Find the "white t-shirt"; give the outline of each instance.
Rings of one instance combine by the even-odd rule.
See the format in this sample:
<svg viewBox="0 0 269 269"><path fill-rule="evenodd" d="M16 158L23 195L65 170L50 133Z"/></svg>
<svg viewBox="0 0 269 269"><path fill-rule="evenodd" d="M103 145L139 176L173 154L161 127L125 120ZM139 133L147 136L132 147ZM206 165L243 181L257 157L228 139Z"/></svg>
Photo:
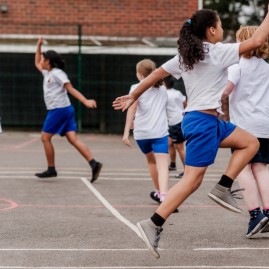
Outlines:
<svg viewBox="0 0 269 269"><path fill-rule="evenodd" d="M175 89L171 88L173 89L167 89L168 100L166 109L167 113L168 125L171 126L175 125L181 122L183 118L184 104L185 100L186 102L186 97L179 91Z"/></svg>
<svg viewBox="0 0 269 269"><path fill-rule="evenodd" d="M244 129L259 138L269 138L269 65L262 59L254 57L248 59L241 57L239 64L234 65L229 68L228 76L228 80L232 82L236 87L229 97L229 110L231 122Z"/></svg>
<svg viewBox="0 0 269 269"><path fill-rule="evenodd" d="M168 97L167 96L167 90L163 85L158 88L152 87L142 94L138 99L138 103L134 121L134 132L133 130L135 140L148 139L161 138L168 135L168 125L166 111L166 106ZM130 93L135 90L139 83L131 86Z"/></svg>
<svg viewBox="0 0 269 269"><path fill-rule="evenodd" d="M43 70L42 73L44 77L43 84L43 89L44 99L47 110L51 110L52 109L65 107L69 106L71 104L68 95L67 91L64 87L64 84L70 82L65 72L60 69L54 67L51 71Z"/></svg>
<svg viewBox="0 0 269 269"><path fill-rule="evenodd" d="M185 85L188 102L185 112L190 111L212 109L217 109L221 113L221 101L220 103L221 96L227 82L228 71L227 68L239 61L239 47L240 43L228 44L217 43L215 44L204 42L205 55L205 59L194 65L194 69L187 72L180 68L179 55L177 55L166 63L162 65L163 69L177 79L182 77Z"/></svg>

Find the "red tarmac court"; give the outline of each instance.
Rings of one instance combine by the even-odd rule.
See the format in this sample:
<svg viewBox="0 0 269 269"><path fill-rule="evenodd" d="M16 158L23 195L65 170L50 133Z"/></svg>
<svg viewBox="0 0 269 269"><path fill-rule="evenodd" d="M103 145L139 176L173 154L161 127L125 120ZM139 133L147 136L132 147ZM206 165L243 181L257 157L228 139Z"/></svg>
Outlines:
<svg viewBox="0 0 269 269"><path fill-rule="evenodd" d="M88 164L64 138L54 137L58 178L39 180L33 175L46 169L46 162L39 133L7 131L0 134L0 224L0 268L43 269L83 269L109 269L135 269L150 268L155 269L204 268L236 268L269 268L269 234L259 234L250 239L245 238L248 221L248 214L243 201L239 202L243 209L243 214L236 214L221 208L207 197L208 192L224 171L230 155L230 149L220 149L214 166L210 166L201 187L179 208L179 213L173 214L165 224L160 243L160 252L161 258L157 260L149 254L144 243L137 232L136 222L151 216L158 206L150 199L149 194L153 189L144 157L133 141L134 148L130 149L121 143L121 136L107 135L79 134L81 140L87 144L93 153L95 158L104 164L100 177L94 184L90 184L91 172ZM175 172L170 172L170 186L176 183Z"/></svg>

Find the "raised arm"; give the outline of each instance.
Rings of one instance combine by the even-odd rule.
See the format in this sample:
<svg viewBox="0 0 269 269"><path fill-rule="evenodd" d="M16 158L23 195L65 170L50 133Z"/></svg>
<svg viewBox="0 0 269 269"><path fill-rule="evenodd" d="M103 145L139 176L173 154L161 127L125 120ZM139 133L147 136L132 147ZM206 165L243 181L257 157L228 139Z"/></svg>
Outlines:
<svg viewBox="0 0 269 269"><path fill-rule="evenodd" d="M252 37L240 43L239 52L240 56L241 55L257 48L264 44L264 42L268 39L269 33L269 13L267 13L267 14L261 25L258 28L252 36Z"/></svg>
<svg viewBox="0 0 269 269"><path fill-rule="evenodd" d="M70 82L64 84L65 89L74 97L80 101L82 103L88 108L96 108L97 106L96 101L92 99L86 99L86 97L76 89L74 88Z"/></svg>
<svg viewBox="0 0 269 269"><path fill-rule="evenodd" d="M35 57L35 65L37 69L41 72L42 72L42 67L40 63L41 59L41 48L43 43L43 39L42 37L40 38L39 39L37 43L37 45Z"/></svg>
<svg viewBox="0 0 269 269"><path fill-rule="evenodd" d="M120 110L124 111L128 109L145 91L156 84L156 82L171 74L167 72L161 67L160 67L154 71L142 81L136 89L129 95L127 95L116 98L114 102L113 101L113 106L115 110Z"/></svg>

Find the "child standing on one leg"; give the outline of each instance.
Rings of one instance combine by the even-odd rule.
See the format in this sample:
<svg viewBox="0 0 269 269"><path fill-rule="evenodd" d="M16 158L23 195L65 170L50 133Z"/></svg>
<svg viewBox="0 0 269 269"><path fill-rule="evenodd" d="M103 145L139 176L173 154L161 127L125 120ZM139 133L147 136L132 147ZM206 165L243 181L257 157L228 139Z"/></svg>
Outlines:
<svg viewBox="0 0 269 269"><path fill-rule="evenodd" d="M186 150L184 175L180 181L169 190L166 198L152 217L138 223L138 228L150 251L155 257L159 258L158 243L163 225L174 209L183 203L200 185L208 166L213 164L219 147L235 149L224 174L208 195L212 199L224 207L235 212L241 212L233 196L231 189L234 180L258 151L259 143L255 136L229 122L218 119L218 115L221 111L220 102L223 91L227 82L228 67L239 62L240 55L257 48L263 44L269 35L269 14L265 17L264 21L251 38L240 43L228 44L222 44L223 32L220 18L215 11L203 9L196 12L183 25L180 31L178 42L178 55L157 69L143 81L131 95L119 97L112 103L115 109L125 110L144 92L162 78L171 75L178 79L182 77L185 85L188 102L182 124L183 133L186 140Z"/></svg>
<svg viewBox="0 0 269 269"><path fill-rule="evenodd" d="M233 123L257 137L260 143L259 150L237 177L239 184L244 190L244 198L250 215L250 219L246 236L249 238L260 231L263 232L269 232L268 218L269 216L269 171L267 165L269 162L269 111L268 107L269 93L269 65L264 59L268 58L269 54L269 45L266 41L262 46L252 51L243 54L238 64L229 67L228 72L228 82L222 98L225 99L230 93L229 100L230 119ZM240 43L252 37L258 27L256 26L244 26L239 29L236 34L236 38ZM261 201L263 212L261 212L260 201Z"/></svg>
<svg viewBox="0 0 269 269"><path fill-rule="evenodd" d="M86 145L81 141L79 139L76 132L77 128L74 116L74 109L69 100L68 93L69 93L84 104L88 108L96 108L96 104L95 100L86 99L82 94L73 87L65 72L63 71L65 63L57 52L51 50L41 53L41 47L44 39L40 38L37 43L37 48L35 56L35 67L41 72L44 77L43 88L46 107L48 111L43 127L41 137L43 143L48 165L48 169L43 172L34 174L39 178L56 177L57 173L55 166L55 159L54 148L51 140L54 135L58 134L66 137L70 144L72 144L89 163L92 169L92 175L91 182L94 182L98 177L102 167L102 164L94 159L92 154Z"/></svg>
<svg viewBox="0 0 269 269"><path fill-rule="evenodd" d="M168 180L169 176L168 169L168 126L166 113L167 95L166 90L161 81L158 81L146 92L137 99L127 112L126 121L123 138L123 141L126 145L131 146L129 139L129 134L133 124L134 126L134 137L140 149L146 157L149 171L155 187L156 191L150 194L151 198L159 203L163 202L166 196L168 189ZM148 59L145 59L137 63L136 68L136 74L139 81L142 81L156 69L155 63ZM139 84L131 86L130 94L134 91Z"/></svg>
<svg viewBox="0 0 269 269"><path fill-rule="evenodd" d="M168 133L169 131L169 151L171 162L169 166L169 171L174 166L176 170L175 159L176 161L176 155L175 148L179 155L183 168L184 170L185 156L184 143L185 139L183 135L181 125L183 117L183 112L186 105L186 97L179 91L173 88L174 83L174 79L170 76L164 78L164 84L167 90L168 98L167 107L166 112L167 110L167 115L169 128ZM174 177L178 178L182 178L184 172L178 172L178 174ZM174 160L174 162L171 161Z"/></svg>

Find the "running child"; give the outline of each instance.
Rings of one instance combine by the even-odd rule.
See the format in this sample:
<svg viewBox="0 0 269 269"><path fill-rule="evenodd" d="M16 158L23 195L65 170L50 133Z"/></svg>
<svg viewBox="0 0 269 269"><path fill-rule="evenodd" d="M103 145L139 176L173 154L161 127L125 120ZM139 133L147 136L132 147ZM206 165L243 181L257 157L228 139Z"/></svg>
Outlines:
<svg viewBox="0 0 269 269"><path fill-rule="evenodd" d="M229 113L231 122L254 135L259 140L260 144L259 150L237 177L240 187L244 189L244 197L250 216L246 237L249 238L260 231L261 233L269 231L268 219L269 215L269 171L267 165L269 162L269 109L268 105L269 95L269 65L264 59L268 58L269 54L269 45L267 40L261 47L243 54L238 64L229 67L228 72L228 83L223 95L223 99L229 95ZM236 34L237 41L242 42L252 37L258 27L254 26L244 26L239 29ZM263 212L261 212L260 201L262 206Z"/></svg>
<svg viewBox="0 0 269 269"><path fill-rule="evenodd" d="M151 88L137 99L127 111L126 120L123 137L123 141L127 146L131 146L129 139L130 129L134 126L133 135L140 149L145 156L147 161L148 168L156 190L150 193L152 199L159 203L163 202L166 196L168 189L168 181L169 177L168 168L168 125L166 113L167 95L166 88L162 85L162 81L157 81ZM136 75L139 81L142 81L156 69L156 66L154 62L148 59L145 59L137 63L136 68ZM132 86L130 90L130 94L134 91L139 84L139 83Z"/></svg>
<svg viewBox="0 0 269 269"><path fill-rule="evenodd" d="M208 166L213 164L219 147L224 148L235 148L224 174L208 195L213 200L229 210L240 213L241 211L235 200L231 190L234 180L258 151L259 143L256 137L231 123L220 120L217 115L221 112L220 100L227 81L228 67L239 62L240 55L257 48L263 44L269 35L269 14L251 38L240 43L230 44L222 44L223 32L220 18L215 11L206 9L196 11L183 25L179 33L178 46L178 54L148 76L136 89L131 95L119 97L112 103L115 109L125 110L144 92L158 81L170 75L178 79L182 77L185 85L188 102L182 124L182 128L186 141L185 169L183 178L169 190L166 198L151 218L141 221L137 225L150 251L155 257L159 258L158 243L163 225L174 209L181 205L200 185Z"/></svg>
<svg viewBox="0 0 269 269"><path fill-rule="evenodd" d="M40 38L37 43L37 48L35 56L35 67L41 72L44 77L43 85L44 99L48 112L42 130L41 139L43 143L47 161L48 169L43 172L34 174L40 178L57 177L57 172L55 166L55 159L54 148L52 142L52 137L56 134L66 137L70 144L74 146L89 163L92 169L92 175L91 182L94 182L98 177L102 167L102 164L94 159L92 154L85 144L81 141L79 139L76 132L77 128L74 115L74 109L69 100L68 92L82 103L88 108L96 108L96 104L95 100L87 99L78 91L73 87L64 70L65 63L59 54L53 50L49 50L46 52L41 53L41 49L43 42L43 38Z"/></svg>
<svg viewBox="0 0 269 269"><path fill-rule="evenodd" d="M176 170L176 150L178 153L183 167L184 169L185 156L184 143L185 139L182 132L181 124L183 117L183 112L186 105L186 97L179 91L173 88L174 84L174 80L171 76L167 76L169 77L164 78L164 84L167 90L168 98L167 106L166 110L167 114L169 128L168 133L169 131L169 150L170 160L169 170ZM178 174L174 177L178 178L182 178L184 172L178 172Z"/></svg>

